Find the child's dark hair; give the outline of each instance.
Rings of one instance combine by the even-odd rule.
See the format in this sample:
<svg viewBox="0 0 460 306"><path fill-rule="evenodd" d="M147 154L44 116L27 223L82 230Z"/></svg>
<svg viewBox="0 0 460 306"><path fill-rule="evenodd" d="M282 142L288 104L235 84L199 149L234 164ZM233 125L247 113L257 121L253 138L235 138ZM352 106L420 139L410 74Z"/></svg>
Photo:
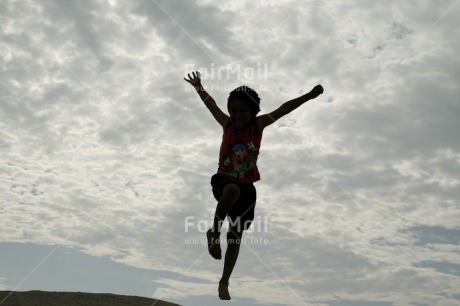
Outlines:
<svg viewBox="0 0 460 306"><path fill-rule="evenodd" d="M243 85L238 87L232 91L230 93L227 104L228 111L230 112L230 102L234 100L240 100L245 102L249 108L253 117L255 117L260 110L260 99L256 91L247 86Z"/></svg>

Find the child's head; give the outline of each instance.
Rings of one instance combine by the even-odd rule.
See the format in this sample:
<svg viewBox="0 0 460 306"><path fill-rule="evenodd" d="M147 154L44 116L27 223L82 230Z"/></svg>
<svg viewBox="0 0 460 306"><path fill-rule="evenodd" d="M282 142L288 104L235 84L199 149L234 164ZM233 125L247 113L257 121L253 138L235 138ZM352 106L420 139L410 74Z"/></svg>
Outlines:
<svg viewBox="0 0 460 306"><path fill-rule="evenodd" d="M235 100L239 100L245 102L248 108L250 109L252 117L255 117L260 110L260 99L256 91L247 86L243 85L243 86L238 87L231 92L228 98L227 108L230 113L231 103Z"/></svg>
<svg viewBox="0 0 460 306"><path fill-rule="evenodd" d="M251 120L255 118L257 114L260 110L260 99L257 93L252 89L246 86L240 86L232 91L229 96L227 106L230 117L233 123L237 127L243 128L248 125Z"/></svg>

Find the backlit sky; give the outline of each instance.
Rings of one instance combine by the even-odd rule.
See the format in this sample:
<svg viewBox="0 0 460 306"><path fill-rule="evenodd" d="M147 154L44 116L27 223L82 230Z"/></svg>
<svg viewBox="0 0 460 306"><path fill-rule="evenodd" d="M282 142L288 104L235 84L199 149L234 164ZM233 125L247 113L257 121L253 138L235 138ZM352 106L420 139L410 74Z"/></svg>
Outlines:
<svg viewBox="0 0 460 306"><path fill-rule="evenodd" d="M184 78L188 72L200 69L204 86L224 111L229 91L242 84L255 88L261 98L262 113L270 112L286 101L307 92L317 84L322 84L326 92L265 129L258 163L262 180L256 183L258 198L253 232L247 233L229 286L233 301L246 305L372 305L460 305L460 56L460 0L432 1L133 1L97 0L27 1L0 0L0 290L88 291L143 295L186 305L218 305L217 286L223 263L211 258L201 240L211 221L216 203L210 190L209 179L216 171L222 130Z"/></svg>

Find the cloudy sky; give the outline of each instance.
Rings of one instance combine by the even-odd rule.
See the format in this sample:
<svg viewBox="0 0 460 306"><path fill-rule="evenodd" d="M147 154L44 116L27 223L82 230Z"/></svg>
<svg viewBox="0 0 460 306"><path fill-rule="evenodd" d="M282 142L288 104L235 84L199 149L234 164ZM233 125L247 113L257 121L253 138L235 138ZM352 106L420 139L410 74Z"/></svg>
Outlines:
<svg viewBox="0 0 460 306"><path fill-rule="evenodd" d="M151 296L185 305L217 305L217 286L223 263L211 259L202 241L216 205L208 181L216 170L222 130L183 78L187 72L200 69L205 87L224 110L229 90L242 84L254 87L260 95L263 114L321 84L326 92L264 130L259 166L262 180L257 183L258 199L253 230L246 234L230 285L231 301L246 305L310 305L314 306L379 305L460 305L460 119L460 38L460 0L416 1L171 1L149 0L138 1L94 0L30 1L0 0L0 263L0 289L87 291Z"/></svg>

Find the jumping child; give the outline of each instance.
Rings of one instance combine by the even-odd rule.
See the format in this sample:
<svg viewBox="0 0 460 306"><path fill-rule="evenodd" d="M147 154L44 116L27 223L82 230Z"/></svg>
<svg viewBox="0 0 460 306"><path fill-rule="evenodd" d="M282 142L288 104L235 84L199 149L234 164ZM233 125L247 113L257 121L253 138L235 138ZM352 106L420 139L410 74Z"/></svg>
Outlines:
<svg viewBox="0 0 460 306"><path fill-rule="evenodd" d="M228 215L229 221L229 229L227 233L227 246L222 277L219 282L218 293L221 300L230 300L230 295L228 289L229 279L238 257L243 231L249 228L254 218L254 211L256 200L256 190L253 183L261 179L257 166L257 158L259 153L263 129L308 101L317 97L324 92L322 85L317 85L308 93L285 103L271 113L255 117L260 110L260 99L257 93L247 86L240 86L230 93L227 104L229 115L225 114L217 105L214 99L206 92L201 83L199 71L188 74L188 79L183 79L193 86L208 109L216 120L223 127L223 135L220 152L217 174L213 175L211 179L212 192L218 202L215 212L213 226L207 232L208 250L211 256L216 259L222 259L219 239L223 221Z"/></svg>

